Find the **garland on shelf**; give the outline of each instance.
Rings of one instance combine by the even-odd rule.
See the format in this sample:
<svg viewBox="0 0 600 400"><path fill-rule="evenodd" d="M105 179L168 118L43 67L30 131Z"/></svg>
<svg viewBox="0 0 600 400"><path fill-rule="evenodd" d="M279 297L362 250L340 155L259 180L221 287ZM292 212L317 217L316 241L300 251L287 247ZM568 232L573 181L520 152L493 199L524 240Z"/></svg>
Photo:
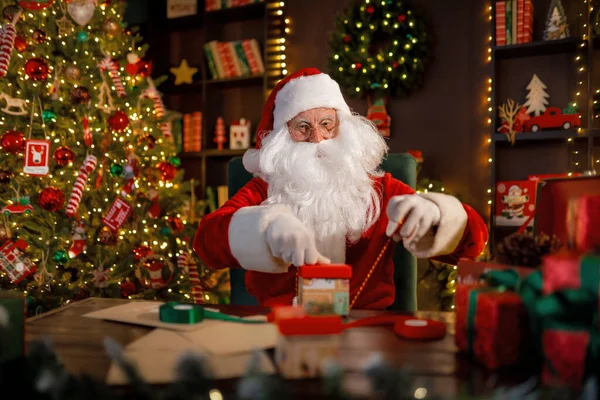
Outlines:
<svg viewBox="0 0 600 400"><path fill-rule="evenodd" d="M336 28L329 40L332 53L330 64L331 75L341 86L353 95L373 94L377 97L394 96L402 97L410 94L411 90L422 83L426 65L430 55L430 40L425 23L415 10L410 7L406 1L377 1L365 0L364 2L350 6L345 12L339 15L336 21Z"/></svg>

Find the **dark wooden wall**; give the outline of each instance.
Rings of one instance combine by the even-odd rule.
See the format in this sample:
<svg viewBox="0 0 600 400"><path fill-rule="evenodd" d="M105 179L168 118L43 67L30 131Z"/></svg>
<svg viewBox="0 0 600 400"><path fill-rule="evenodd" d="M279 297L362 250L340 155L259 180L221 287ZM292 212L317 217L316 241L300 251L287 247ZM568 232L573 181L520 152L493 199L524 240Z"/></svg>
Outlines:
<svg viewBox="0 0 600 400"><path fill-rule="evenodd" d="M487 202L485 197L489 182L489 170L487 159L487 128L485 122L485 99L483 95L488 74L484 56L489 32L489 22L485 20L483 2L475 0L443 1L437 0L419 0L412 2L427 18L434 41L433 55L423 88L418 92L405 99L391 99L387 109L392 118L392 128L389 143L391 152L401 152L411 149L423 150L425 159L423 175L441 179L448 190L457 194L483 214L486 210ZM352 0L287 0L287 10L291 18L291 30L289 40L288 63L290 71L305 67L315 67L327 72L327 60L331 53L327 44L328 33L334 28L335 17L339 10L350 4ZM366 116L368 101L348 98L348 103L356 111Z"/></svg>

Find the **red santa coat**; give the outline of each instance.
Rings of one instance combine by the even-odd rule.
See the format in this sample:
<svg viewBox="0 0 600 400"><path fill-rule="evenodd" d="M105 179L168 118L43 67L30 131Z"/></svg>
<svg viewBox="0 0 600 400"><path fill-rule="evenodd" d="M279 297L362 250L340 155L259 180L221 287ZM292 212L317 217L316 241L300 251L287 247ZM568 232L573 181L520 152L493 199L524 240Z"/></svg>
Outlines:
<svg viewBox="0 0 600 400"><path fill-rule="evenodd" d="M193 243L194 250L210 269L243 268L246 256L254 266L262 262L266 265L274 262L265 242L265 233L269 211L257 206L267 199L268 184L260 178L254 178L219 209L202 218ZM441 221L434 236L424 238L414 254L420 258L429 258L448 263L456 263L460 257L474 258L481 254L488 237L487 227L480 216L470 207L461 203L453 197L441 194L422 194L440 206ZM413 189L386 173L383 177L374 178L374 185L381 187L381 215L376 223L362 235L358 242L346 247L345 263L353 267L353 277L350 284L350 299L354 297L388 239L385 233L388 220L385 210L389 199L394 196L416 193ZM249 293L257 298L260 305L271 307L275 305L291 304L295 296L296 268L292 265L286 273L271 273L249 270L245 276L245 283ZM383 309L391 305L395 298L393 252L395 247L390 244L353 307L357 309ZM260 213L258 218L235 217L237 211L247 207Z"/></svg>

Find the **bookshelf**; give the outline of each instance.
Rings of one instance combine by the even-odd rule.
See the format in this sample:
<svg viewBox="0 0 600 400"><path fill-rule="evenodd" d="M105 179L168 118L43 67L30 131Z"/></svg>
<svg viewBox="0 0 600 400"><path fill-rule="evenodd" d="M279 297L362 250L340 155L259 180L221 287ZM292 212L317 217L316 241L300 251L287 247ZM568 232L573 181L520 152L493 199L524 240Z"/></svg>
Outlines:
<svg viewBox="0 0 600 400"><path fill-rule="evenodd" d="M212 187L217 194L218 187L227 185L226 165L232 157L242 156L246 150L234 150L229 148L229 125L242 117L251 122L251 133L253 137L260 118L264 102L276 83L285 76L285 39L288 20L286 16L284 2L267 0L218 10L205 11L205 0L197 0L197 15L167 20L167 0L153 0L149 26L150 55L155 62L155 76L168 75L169 79L158 88L164 95L164 101L167 109L182 113L202 112L201 151L181 152L182 167L186 172L186 179L194 178L200 184L196 194L201 198L205 196L207 187ZM264 67L264 73L226 78L213 78L203 46L212 41L227 42L256 38ZM191 66L199 70L191 84L174 85L174 78L168 69L179 66L182 59L186 59ZM214 127L218 117L222 117L225 123L227 140L219 151L214 139Z"/></svg>
<svg viewBox="0 0 600 400"><path fill-rule="evenodd" d="M498 243L506 236L517 231L519 226L498 226L495 219L497 181L526 180L528 175L566 173L584 173L598 168L600 156L600 129L594 114L593 94L600 85L600 81L594 78L598 75L598 52L594 51L600 48L600 38L596 38L593 31L595 15L590 12L587 2L583 0L562 0L570 29L570 38L548 41L543 41L543 32L551 0L532 0L534 8L533 37L531 42L497 46L496 21L496 10L499 0L491 0L491 96L490 150L491 182L490 249L495 256ZM527 93L526 86L535 72L546 85L550 97L548 107L555 106L563 109L576 100L581 116L581 128L568 130L543 130L536 132L524 132L516 135L514 144L510 144L506 135L496 132L501 124L497 107L511 97L523 105Z"/></svg>

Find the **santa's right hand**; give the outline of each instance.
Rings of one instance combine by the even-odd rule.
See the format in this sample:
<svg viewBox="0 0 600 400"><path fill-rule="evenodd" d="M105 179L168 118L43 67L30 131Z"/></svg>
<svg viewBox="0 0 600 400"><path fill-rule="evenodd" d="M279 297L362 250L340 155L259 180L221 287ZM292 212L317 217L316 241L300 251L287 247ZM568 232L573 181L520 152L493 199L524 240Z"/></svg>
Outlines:
<svg viewBox="0 0 600 400"><path fill-rule="evenodd" d="M320 264L329 264L331 261L319 253L316 247L315 241L313 236L300 220L291 214L285 213L281 213L271 221L266 231L266 241L274 257L282 259L286 263L296 266Z"/></svg>

